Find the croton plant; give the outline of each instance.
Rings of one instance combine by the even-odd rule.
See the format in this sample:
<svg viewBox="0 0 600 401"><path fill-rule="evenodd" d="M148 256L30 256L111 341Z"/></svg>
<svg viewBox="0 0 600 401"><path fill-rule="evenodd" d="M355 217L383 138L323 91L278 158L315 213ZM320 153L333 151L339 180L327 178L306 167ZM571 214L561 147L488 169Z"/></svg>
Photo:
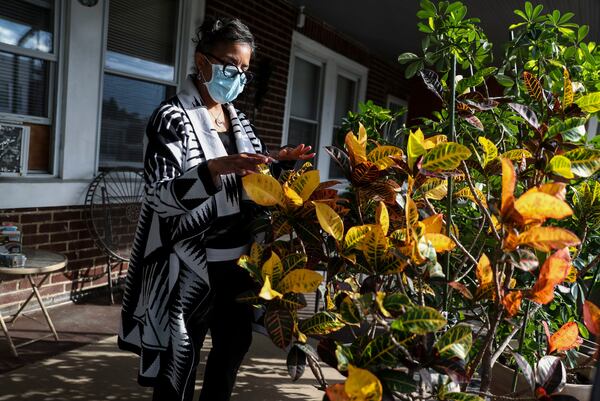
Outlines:
<svg viewBox="0 0 600 401"><path fill-rule="evenodd" d="M363 121L360 113L350 114L343 146L326 148L345 180L321 182L320 175L309 163L276 179L267 173L244 176L243 185L251 200L269 210L269 242L257 243L238 262L258 283L261 290L241 296L239 300L264 307L264 324L274 344L288 351L288 370L295 381L308 363L329 401L428 400L477 400L489 397L495 364L502 363L520 371L532 392L510 396L512 388L503 392L503 399L574 400L559 392L582 365L591 365L598 355L585 356L577 351L584 338L600 335L600 303L594 291L600 266L600 182L600 149L587 135L586 124L600 109L600 54L595 43L583 42L589 29L571 22L573 14L556 11L544 15L542 6L526 2L524 9L514 11L519 20L509 28L513 38L506 46L504 59L493 63L491 46L475 18L467 18L464 4L426 1L421 2L419 29L424 33L423 56L407 53L400 56L408 77L418 76L438 100L442 108L385 143L382 126L373 117L382 114L389 123L389 113L372 113ZM327 384L319 363L330 365L347 378L343 383ZM322 302L318 311L310 312L303 295L317 291Z"/></svg>

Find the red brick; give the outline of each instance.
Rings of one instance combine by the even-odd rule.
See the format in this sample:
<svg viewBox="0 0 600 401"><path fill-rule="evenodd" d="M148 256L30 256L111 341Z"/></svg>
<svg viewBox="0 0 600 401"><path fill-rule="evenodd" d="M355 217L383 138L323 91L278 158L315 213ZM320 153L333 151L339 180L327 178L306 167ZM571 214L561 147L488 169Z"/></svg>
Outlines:
<svg viewBox="0 0 600 401"><path fill-rule="evenodd" d="M82 216L82 215L81 211L77 210L72 210L74 211L64 211L60 212L58 211L53 213L53 221L57 222L61 221L76 220L81 220Z"/></svg>
<svg viewBox="0 0 600 401"><path fill-rule="evenodd" d="M25 224L21 226L21 228L23 235L25 235L36 234L38 231L38 224Z"/></svg>
<svg viewBox="0 0 600 401"><path fill-rule="evenodd" d="M0 295L15 291L17 290L17 284L18 280L11 279L13 280L9 281L4 281L0 283Z"/></svg>
<svg viewBox="0 0 600 401"><path fill-rule="evenodd" d="M9 213L5 214L3 213L1 214L0 215L0 222L5 222L20 223L20 219L21 215L19 214L7 214Z"/></svg>
<svg viewBox="0 0 600 401"><path fill-rule="evenodd" d="M21 216L20 223L50 222L52 218L52 214L50 213L28 213L26 214L22 214Z"/></svg>
<svg viewBox="0 0 600 401"><path fill-rule="evenodd" d="M52 243L48 244L40 245L39 248L42 249L57 252L65 252L67 249L67 244L65 243Z"/></svg>
<svg viewBox="0 0 600 401"><path fill-rule="evenodd" d="M102 251L96 248L96 249L83 250L79 252L79 258L81 259L85 259L97 257L103 255Z"/></svg>
<svg viewBox="0 0 600 401"><path fill-rule="evenodd" d="M95 244L93 240L89 239L84 239L86 240L81 240L73 241L68 243L68 249L71 251L77 251L85 249L87 249L95 247Z"/></svg>
<svg viewBox="0 0 600 401"><path fill-rule="evenodd" d="M48 233L63 232L67 230L69 225L65 222L61 222L59 223L50 223L40 224L39 228L39 232L42 233Z"/></svg>
<svg viewBox="0 0 600 401"><path fill-rule="evenodd" d="M71 221L68 223L69 225L68 229L71 230L86 230L89 228L88 227L85 221L81 220L73 220L75 221Z"/></svg>
<svg viewBox="0 0 600 401"><path fill-rule="evenodd" d="M52 243L76 240L78 239L78 233L76 232L67 232L69 231L65 232L51 234L51 241Z"/></svg>
<svg viewBox="0 0 600 401"><path fill-rule="evenodd" d="M45 244L49 242L49 235L47 234L36 234L32 235L27 235L23 236L23 245L26 246L38 245Z"/></svg>

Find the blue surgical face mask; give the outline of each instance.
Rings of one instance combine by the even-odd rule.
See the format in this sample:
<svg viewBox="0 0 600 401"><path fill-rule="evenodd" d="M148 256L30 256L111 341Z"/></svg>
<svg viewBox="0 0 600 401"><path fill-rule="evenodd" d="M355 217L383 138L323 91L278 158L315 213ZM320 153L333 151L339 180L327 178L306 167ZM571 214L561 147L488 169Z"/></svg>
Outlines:
<svg viewBox="0 0 600 401"><path fill-rule="evenodd" d="M204 83L211 98L218 103L222 104L231 102L237 98L244 88L243 78L243 74L237 74L233 77L229 77L224 74L223 65L217 64L211 64L212 68L212 77L210 81Z"/></svg>

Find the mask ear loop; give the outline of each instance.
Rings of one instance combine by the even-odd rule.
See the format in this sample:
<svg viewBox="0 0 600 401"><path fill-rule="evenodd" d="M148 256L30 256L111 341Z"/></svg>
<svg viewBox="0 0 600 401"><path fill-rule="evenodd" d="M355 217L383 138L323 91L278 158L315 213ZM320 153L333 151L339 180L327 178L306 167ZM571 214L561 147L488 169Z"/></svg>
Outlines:
<svg viewBox="0 0 600 401"><path fill-rule="evenodd" d="M207 83L207 81L204 76L200 68L197 69L196 79L201 83ZM201 53L202 55L211 66L212 66L212 64L208 58L205 54Z"/></svg>

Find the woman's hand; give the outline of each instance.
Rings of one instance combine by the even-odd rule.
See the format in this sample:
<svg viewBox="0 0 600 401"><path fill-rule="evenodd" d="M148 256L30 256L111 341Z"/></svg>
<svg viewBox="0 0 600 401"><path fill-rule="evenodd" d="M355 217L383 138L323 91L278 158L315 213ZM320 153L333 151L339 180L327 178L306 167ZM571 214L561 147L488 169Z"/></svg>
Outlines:
<svg viewBox="0 0 600 401"><path fill-rule="evenodd" d="M275 158L280 161L295 160L307 160L311 159L315 156L315 152L309 153L313 147L309 146L305 146L304 144L300 144L294 148L288 147L281 149L278 154Z"/></svg>
<svg viewBox="0 0 600 401"><path fill-rule="evenodd" d="M218 183L218 177L225 174L234 173L238 175L243 176L251 173L258 172L258 165L270 162L271 158L265 155L248 153L241 153L239 154L231 155L208 160L208 167L215 183Z"/></svg>

